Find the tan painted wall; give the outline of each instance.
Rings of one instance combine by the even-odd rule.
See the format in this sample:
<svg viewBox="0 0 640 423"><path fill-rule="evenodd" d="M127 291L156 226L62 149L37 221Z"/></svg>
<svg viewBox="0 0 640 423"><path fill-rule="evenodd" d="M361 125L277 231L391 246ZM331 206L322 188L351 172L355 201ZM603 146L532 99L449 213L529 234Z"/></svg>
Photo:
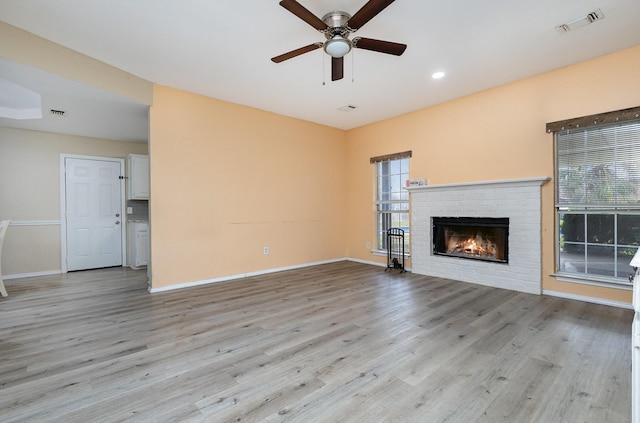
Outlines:
<svg viewBox="0 0 640 423"><path fill-rule="evenodd" d="M0 22L0 56L28 65L98 88L150 105L153 98L153 83L87 56L59 45L1 21Z"/></svg>
<svg viewBox="0 0 640 423"><path fill-rule="evenodd" d="M411 178L427 178L430 184L436 184L546 176L553 177L553 136L545 132L545 123L640 105L640 46L624 51L468 96L460 99L350 131L348 135L347 161L349 235L347 255L353 258L384 263L384 258L375 257L365 249L365 242L374 242L373 197L372 167L369 163L369 157L408 150L414 151L409 165ZM546 183L542 190L543 226L543 289L601 298L630 303L630 292L626 291L559 282L551 274L554 270L554 183Z"/></svg>
<svg viewBox="0 0 640 423"><path fill-rule="evenodd" d="M346 133L342 131L157 85L151 110L150 149L151 183L150 217L151 225L152 283L154 288L341 258L345 257L346 243ZM265 246L270 248L269 256L262 253Z"/></svg>
<svg viewBox="0 0 640 423"><path fill-rule="evenodd" d="M0 219L10 219L16 221L60 221L60 187L59 166L61 153L92 156L124 158L129 153L147 154L147 144L131 143L0 127ZM2 269L4 275L17 275L41 272L60 271L60 224L44 226L11 226L7 233L3 250Z"/></svg>

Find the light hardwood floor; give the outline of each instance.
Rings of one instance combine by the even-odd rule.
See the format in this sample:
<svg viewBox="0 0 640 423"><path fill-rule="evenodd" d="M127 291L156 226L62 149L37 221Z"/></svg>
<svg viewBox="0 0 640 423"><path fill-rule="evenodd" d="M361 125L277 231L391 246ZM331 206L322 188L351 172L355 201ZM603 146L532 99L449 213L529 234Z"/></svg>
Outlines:
<svg viewBox="0 0 640 423"><path fill-rule="evenodd" d="M343 262L157 294L147 293L145 271L116 268L7 281L8 298L0 299L0 422L106 422L127 420L145 422L495 422L630 422L630 339L632 311L545 296L538 296L406 273L350 262Z"/></svg>

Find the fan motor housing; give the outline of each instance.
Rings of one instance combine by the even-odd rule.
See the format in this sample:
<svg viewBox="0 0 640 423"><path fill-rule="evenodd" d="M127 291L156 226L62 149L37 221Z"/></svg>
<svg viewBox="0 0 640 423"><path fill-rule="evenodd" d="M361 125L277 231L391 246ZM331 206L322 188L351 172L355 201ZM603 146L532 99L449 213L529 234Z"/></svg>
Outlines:
<svg viewBox="0 0 640 423"><path fill-rule="evenodd" d="M351 17L351 15L345 12L341 11L333 11L328 13L323 16L322 21L329 27L325 31L325 35L327 39L330 39L336 35L339 35L344 37L350 32L347 28L346 25L348 21Z"/></svg>

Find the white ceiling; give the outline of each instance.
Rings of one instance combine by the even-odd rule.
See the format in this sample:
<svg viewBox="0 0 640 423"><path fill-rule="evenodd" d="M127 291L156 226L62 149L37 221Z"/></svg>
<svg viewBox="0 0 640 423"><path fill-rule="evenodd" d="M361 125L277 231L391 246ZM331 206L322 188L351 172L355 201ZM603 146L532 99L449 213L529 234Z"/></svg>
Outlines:
<svg viewBox="0 0 640 423"><path fill-rule="evenodd" d="M331 83L330 59L320 49L275 65L269 58L324 39L323 35L279 5L277 0L1 0L0 20L21 28L153 82L342 129L349 129L399 115L537 74L640 44L640 0L527 0L447 1L397 0L352 35L408 44L406 52L399 57L357 49L345 57L345 79ZM343 10L353 15L367 0L297 0L319 18L331 10ZM599 8L603 11L604 19L563 35L555 27ZM443 79L433 80L430 75L437 70L447 72ZM0 77L5 77L4 71L10 64L0 62ZM357 106L352 112L338 110L345 105ZM41 93L47 88L26 86ZM62 97L69 92L64 89L55 94ZM115 132L118 125L107 125Z"/></svg>
<svg viewBox="0 0 640 423"><path fill-rule="evenodd" d="M0 79L11 81L40 94L41 99L42 119L18 119L0 118L0 126L83 136L121 141L146 142L148 138L148 106L74 81L0 57ZM22 108L20 99L1 98L0 104L5 104L9 107ZM63 116L50 113L51 109L65 111Z"/></svg>

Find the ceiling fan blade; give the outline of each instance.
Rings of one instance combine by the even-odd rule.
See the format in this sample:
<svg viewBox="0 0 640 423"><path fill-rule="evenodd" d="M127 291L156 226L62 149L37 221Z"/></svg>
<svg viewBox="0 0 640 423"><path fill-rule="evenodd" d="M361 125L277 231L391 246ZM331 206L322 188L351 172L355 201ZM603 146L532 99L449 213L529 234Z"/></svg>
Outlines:
<svg viewBox="0 0 640 423"><path fill-rule="evenodd" d="M407 45L398 43L361 37L357 37L353 39L353 44L356 48L368 50L399 56L403 54L407 47Z"/></svg>
<svg viewBox="0 0 640 423"><path fill-rule="evenodd" d="M341 80L344 76L344 59L343 57L335 58L337 57L332 57L332 81Z"/></svg>
<svg viewBox="0 0 640 423"><path fill-rule="evenodd" d="M388 6L396 0L369 0L366 4L353 15L348 21L346 25L353 30L356 30L360 28L365 24Z"/></svg>
<svg viewBox="0 0 640 423"><path fill-rule="evenodd" d="M286 9L316 29L320 31L325 30L328 26L324 22L295 0L283 0L278 3Z"/></svg>
<svg viewBox="0 0 640 423"><path fill-rule="evenodd" d="M272 62L279 63L303 54L317 49L321 47L323 43L315 43L291 51L275 57L271 58Z"/></svg>

